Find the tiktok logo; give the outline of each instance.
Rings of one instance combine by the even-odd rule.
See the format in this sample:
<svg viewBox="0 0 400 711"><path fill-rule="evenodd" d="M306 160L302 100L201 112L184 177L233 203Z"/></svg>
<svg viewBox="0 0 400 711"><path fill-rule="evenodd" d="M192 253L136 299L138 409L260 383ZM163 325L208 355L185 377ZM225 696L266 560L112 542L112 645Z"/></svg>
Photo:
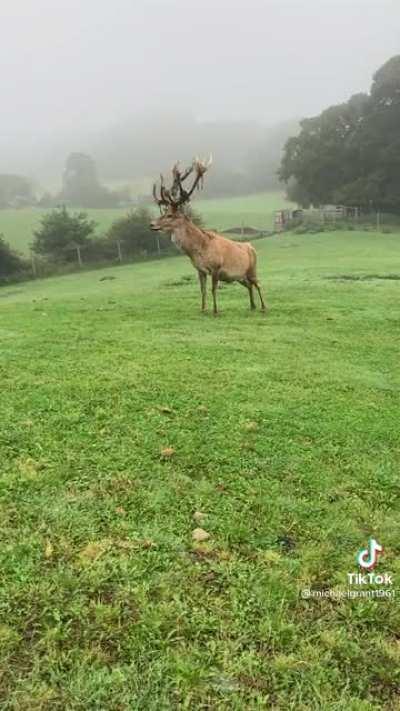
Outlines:
<svg viewBox="0 0 400 711"><path fill-rule="evenodd" d="M368 547L359 551L356 557L357 563L360 567L368 570L372 570L376 565L378 561L378 557L383 551L383 547L378 543L376 539L370 538L368 542Z"/></svg>

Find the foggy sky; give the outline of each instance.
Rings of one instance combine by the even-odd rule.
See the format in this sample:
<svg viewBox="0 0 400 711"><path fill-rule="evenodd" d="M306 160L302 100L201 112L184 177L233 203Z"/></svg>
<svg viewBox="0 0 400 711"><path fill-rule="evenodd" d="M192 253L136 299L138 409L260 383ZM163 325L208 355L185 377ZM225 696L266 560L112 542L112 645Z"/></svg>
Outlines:
<svg viewBox="0 0 400 711"><path fill-rule="evenodd" d="M368 90L373 72L392 55L400 52L400 0L168 0L3 0L0 15L1 36L0 49L1 80L0 149L6 152L16 142L28 145L44 138L50 142L58 135L100 130L126 117L149 109L188 110L200 119L256 119L271 124L281 119L313 115L329 105L345 100L353 93Z"/></svg>

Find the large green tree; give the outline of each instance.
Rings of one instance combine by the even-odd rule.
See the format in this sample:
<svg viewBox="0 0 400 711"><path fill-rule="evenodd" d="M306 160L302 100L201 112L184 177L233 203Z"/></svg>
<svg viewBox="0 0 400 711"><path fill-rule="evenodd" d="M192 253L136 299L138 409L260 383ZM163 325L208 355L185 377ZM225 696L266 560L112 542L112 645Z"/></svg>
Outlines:
<svg viewBox="0 0 400 711"><path fill-rule="evenodd" d="M400 212L400 55L391 59L376 72L369 95L363 94L354 95L347 103L328 108L319 116L302 121L299 135L290 139L286 144L280 170L280 178L291 185L293 196L300 197L299 201L302 205L335 202L396 212Z"/></svg>

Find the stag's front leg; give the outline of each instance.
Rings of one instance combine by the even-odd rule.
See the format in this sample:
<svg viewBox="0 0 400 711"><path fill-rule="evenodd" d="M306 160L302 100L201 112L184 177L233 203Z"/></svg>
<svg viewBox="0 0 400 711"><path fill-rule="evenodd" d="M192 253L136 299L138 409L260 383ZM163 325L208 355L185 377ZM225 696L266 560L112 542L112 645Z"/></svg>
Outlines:
<svg viewBox="0 0 400 711"><path fill-rule="evenodd" d="M213 307L213 312L215 316L218 314L217 303L216 294L217 296L218 282L219 280L218 273L213 273L212 276L212 285Z"/></svg>
<svg viewBox="0 0 400 711"><path fill-rule="evenodd" d="M206 312L206 290L207 278L207 274L204 273L200 271L198 271L199 278L201 291L202 301L202 312Z"/></svg>

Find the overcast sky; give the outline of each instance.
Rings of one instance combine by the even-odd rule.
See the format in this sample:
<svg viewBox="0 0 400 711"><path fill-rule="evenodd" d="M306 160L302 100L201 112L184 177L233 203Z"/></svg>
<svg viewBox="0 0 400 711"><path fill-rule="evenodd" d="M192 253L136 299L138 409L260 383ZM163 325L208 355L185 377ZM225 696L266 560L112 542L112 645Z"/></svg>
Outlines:
<svg viewBox="0 0 400 711"><path fill-rule="evenodd" d="M100 128L146 107L189 108L198 118L255 118L272 122L280 119L315 114L328 105L344 100L352 93L368 90L374 70L392 55L400 52L400 0L2 0L0 12L1 39L0 44L1 88L0 138L10 139L17 134L53 135L60 131Z"/></svg>

